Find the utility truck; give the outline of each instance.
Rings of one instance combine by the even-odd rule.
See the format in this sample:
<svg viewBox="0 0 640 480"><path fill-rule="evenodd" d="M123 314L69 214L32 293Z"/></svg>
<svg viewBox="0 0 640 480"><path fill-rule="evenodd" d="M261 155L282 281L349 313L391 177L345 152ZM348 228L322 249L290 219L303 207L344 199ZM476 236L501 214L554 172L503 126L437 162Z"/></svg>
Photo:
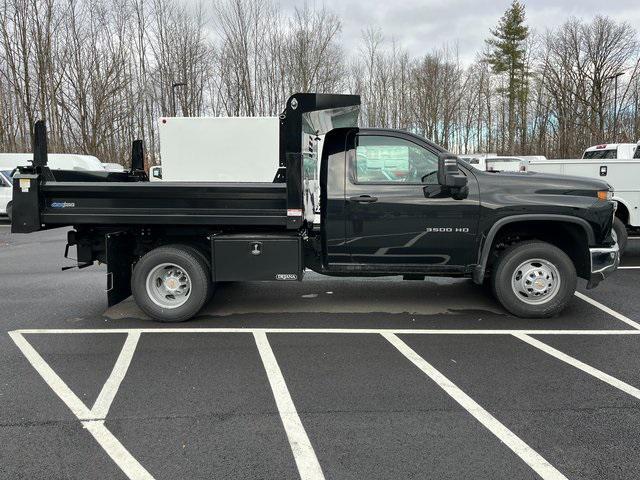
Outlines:
<svg viewBox="0 0 640 480"><path fill-rule="evenodd" d="M300 93L291 96L277 121L277 152L278 172L271 182L170 181L150 182L142 170L142 143L134 140L131 170L125 173L52 171L47 167L46 128L40 121L35 126L34 162L14 176L14 233L27 233L50 228L69 226L67 250L75 245L79 269L100 262L107 264L108 301L111 306L132 294L136 302L150 317L162 321L183 321L193 317L212 296L219 281L301 281L306 269L333 276L401 276L408 280L421 280L426 276L469 277L477 284L490 283L493 294L508 311L522 317L550 317L561 311L573 297L578 277L584 278L591 289L618 267L619 253L611 232L615 206L609 184L597 179L514 172L495 173L481 172L424 138L405 131L358 128L359 96ZM231 140L234 148L220 156L215 148L200 153L202 160L217 164L241 159L252 132L243 132ZM322 155L306 143L322 139ZM254 161L272 163L274 158L257 155ZM185 157L191 154L187 141L183 147ZM216 134L201 130L200 135Z"/></svg>
<svg viewBox="0 0 640 480"><path fill-rule="evenodd" d="M640 150L637 143L615 143L613 144L601 144L592 146L586 149L583 153L583 159L601 160L606 159L640 159Z"/></svg>
<svg viewBox="0 0 640 480"><path fill-rule="evenodd" d="M613 232L622 255L626 247L628 236L627 229L640 228L640 149L637 144L627 143L623 144L602 144L593 146L586 149L582 159L560 159L556 160L538 159L530 160L527 165L528 171L580 176L605 180L614 190L613 198L617 204Z"/></svg>

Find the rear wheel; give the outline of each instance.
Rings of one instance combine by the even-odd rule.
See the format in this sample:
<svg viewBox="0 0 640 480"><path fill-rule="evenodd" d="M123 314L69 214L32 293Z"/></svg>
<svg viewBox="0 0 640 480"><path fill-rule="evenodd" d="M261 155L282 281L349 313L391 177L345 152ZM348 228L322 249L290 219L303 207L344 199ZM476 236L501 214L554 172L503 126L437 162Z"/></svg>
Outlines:
<svg viewBox="0 0 640 480"><path fill-rule="evenodd" d="M196 246L190 245L184 245L181 247L192 251L193 255L200 259L201 263L207 267L207 271L209 280L209 289L207 297L205 304L209 301L215 292L215 283L211 282L212 276L212 272L210 259L201 249Z"/></svg>
<svg viewBox="0 0 640 480"><path fill-rule="evenodd" d="M9 220L11 223L12 219L12 201L9 201L7 204L6 208L6 212Z"/></svg>
<svg viewBox="0 0 640 480"><path fill-rule="evenodd" d="M627 244L628 236L625 224L617 217L615 217L613 223L612 235L614 239L618 244L620 255L622 255L625 249Z"/></svg>
<svg viewBox="0 0 640 480"><path fill-rule="evenodd" d="M164 322L179 322L187 320L196 315L210 296L211 284L208 266L199 255L195 254L191 247L177 245L158 247L149 252L140 259L134 268L132 278L132 293L137 304L146 314L156 320Z"/></svg>
<svg viewBox="0 0 640 480"><path fill-rule="evenodd" d="M499 258L493 271L492 284L496 297L507 311L517 316L527 318L545 318L553 316L563 310L571 299L575 291L577 280L577 276L574 264L571 260L563 251L551 244L539 241L527 241L509 247Z"/></svg>

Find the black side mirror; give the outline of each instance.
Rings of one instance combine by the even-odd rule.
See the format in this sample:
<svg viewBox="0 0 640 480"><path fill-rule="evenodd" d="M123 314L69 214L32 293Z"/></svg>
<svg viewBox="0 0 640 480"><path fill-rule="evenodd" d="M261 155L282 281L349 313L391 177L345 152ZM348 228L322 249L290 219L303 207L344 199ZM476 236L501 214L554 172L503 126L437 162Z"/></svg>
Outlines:
<svg viewBox="0 0 640 480"><path fill-rule="evenodd" d="M460 174L458 167L458 159L455 155L445 152L438 154L438 183L442 186L457 190L461 189L467 185L467 176Z"/></svg>

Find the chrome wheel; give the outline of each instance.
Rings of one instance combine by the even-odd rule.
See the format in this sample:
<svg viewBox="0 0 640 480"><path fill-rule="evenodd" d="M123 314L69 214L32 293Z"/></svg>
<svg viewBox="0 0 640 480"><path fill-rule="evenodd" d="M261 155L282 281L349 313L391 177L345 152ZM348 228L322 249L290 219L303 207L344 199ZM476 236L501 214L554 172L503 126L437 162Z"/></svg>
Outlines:
<svg viewBox="0 0 640 480"><path fill-rule="evenodd" d="M162 263L151 270L146 279L146 291L149 298L157 305L161 307L170 309L179 307L187 301L191 293L191 280L188 274L183 268L178 265L167 263Z"/></svg>
<svg viewBox="0 0 640 480"><path fill-rule="evenodd" d="M561 281L560 275L558 269L551 263L542 259L530 259L520 264L515 270L512 276L512 288L517 297L524 302L528 304L534 305L546 303L555 297L558 293Z"/></svg>

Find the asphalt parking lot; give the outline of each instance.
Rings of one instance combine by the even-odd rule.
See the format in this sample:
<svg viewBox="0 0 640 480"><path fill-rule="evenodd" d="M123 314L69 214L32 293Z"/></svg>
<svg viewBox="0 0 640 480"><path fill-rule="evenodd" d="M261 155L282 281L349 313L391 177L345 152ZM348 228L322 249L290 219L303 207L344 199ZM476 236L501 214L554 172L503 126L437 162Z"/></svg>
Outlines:
<svg viewBox="0 0 640 480"><path fill-rule="evenodd" d="M640 478L640 294L640 240L631 240L624 267L595 290L582 289L562 316L541 322L514 318L466 279L405 282L398 279L331 279L309 273L305 282L293 284L231 284L222 286L199 317L184 324L165 325L149 321L130 300L106 310L104 269L100 267L61 272L65 232L60 230L13 237L0 225L0 309L3 318L0 339L0 479L208 479L212 478L257 479L631 479Z"/></svg>

